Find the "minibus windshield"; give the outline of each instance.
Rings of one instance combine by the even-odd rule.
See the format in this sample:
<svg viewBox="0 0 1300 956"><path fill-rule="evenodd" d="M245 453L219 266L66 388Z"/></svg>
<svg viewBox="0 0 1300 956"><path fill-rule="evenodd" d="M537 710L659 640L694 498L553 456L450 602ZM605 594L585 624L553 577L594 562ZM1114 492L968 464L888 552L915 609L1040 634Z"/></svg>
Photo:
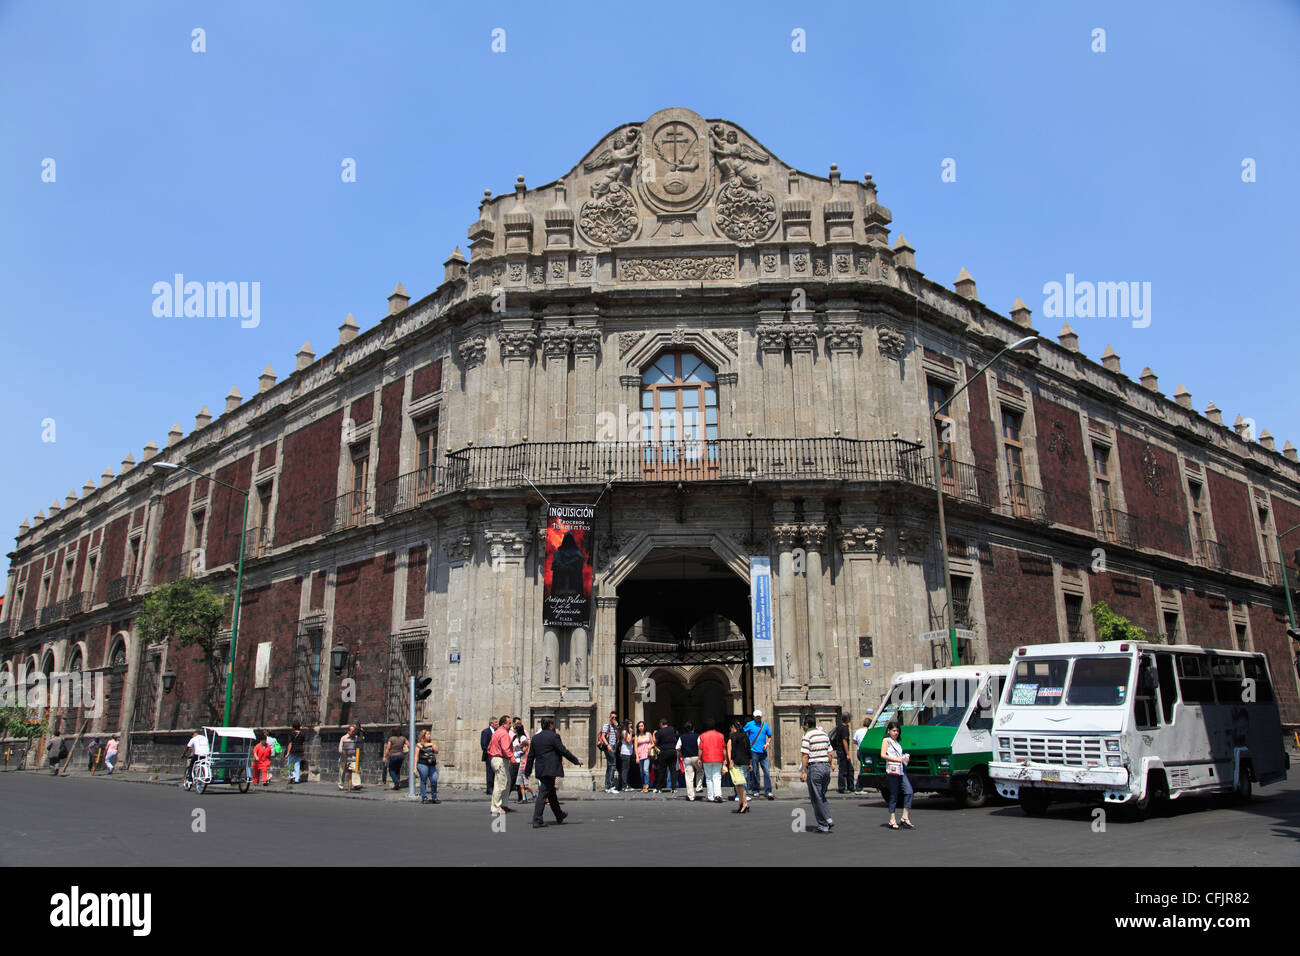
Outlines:
<svg viewBox="0 0 1300 956"><path fill-rule="evenodd" d="M876 718L873 726L884 727L892 720L897 720L901 726L959 727L970 704L976 697L975 682L968 680L927 680L900 683L894 686Z"/></svg>
<svg viewBox="0 0 1300 956"><path fill-rule="evenodd" d="M1076 706L1118 706L1127 703L1132 659L1127 657L1089 657L1073 658L1073 671L1070 670L1071 659L1046 659L1040 658L1018 661L1012 679L1009 703L1015 706L1066 704Z"/></svg>

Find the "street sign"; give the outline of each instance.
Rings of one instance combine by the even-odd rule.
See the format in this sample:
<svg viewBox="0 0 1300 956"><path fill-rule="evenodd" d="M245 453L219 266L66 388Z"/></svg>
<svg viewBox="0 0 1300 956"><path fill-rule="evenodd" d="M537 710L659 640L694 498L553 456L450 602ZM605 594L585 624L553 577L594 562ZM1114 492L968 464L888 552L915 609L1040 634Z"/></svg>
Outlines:
<svg viewBox="0 0 1300 956"><path fill-rule="evenodd" d="M947 629L924 632L917 635L917 640L924 641L946 640L950 637ZM958 628L955 632L958 639L962 639L970 641L974 641L976 637L976 633L971 630Z"/></svg>

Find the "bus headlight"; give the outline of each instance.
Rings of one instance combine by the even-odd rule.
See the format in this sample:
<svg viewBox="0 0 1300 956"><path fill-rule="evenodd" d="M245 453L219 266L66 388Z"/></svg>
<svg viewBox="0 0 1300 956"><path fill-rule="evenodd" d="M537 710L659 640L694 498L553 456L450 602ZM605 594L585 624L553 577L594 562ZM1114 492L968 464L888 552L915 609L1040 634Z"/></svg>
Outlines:
<svg viewBox="0 0 1300 956"><path fill-rule="evenodd" d="M1105 742L1107 751L1111 753L1118 753L1120 750L1120 741L1117 739L1107 739Z"/></svg>
<svg viewBox="0 0 1300 956"><path fill-rule="evenodd" d="M999 744L1001 747L1008 748L1010 747L1010 737L1003 737L999 739Z"/></svg>
<svg viewBox="0 0 1300 956"><path fill-rule="evenodd" d="M938 766L945 768L949 767L950 763L948 758L941 757L938 761Z"/></svg>
<svg viewBox="0 0 1300 956"><path fill-rule="evenodd" d="M999 754L999 758L1001 762L1007 763L1011 763L1012 761L1011 753L1007 751L1000 751Z"/></svg>
<svg viewBox="0 0 1300 956"><path fill-rule="evenodd" d="M1122 758L1118 755L1107 754L1107 766L1112 767L1120 767Z"/></svg>

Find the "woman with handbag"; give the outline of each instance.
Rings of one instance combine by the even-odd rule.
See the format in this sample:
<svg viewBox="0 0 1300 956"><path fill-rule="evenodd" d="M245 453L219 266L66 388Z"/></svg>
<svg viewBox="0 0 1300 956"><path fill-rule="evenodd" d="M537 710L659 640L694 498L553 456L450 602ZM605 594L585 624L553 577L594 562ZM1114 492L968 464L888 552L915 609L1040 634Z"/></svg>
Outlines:
<svg viewBox="0 0 1300 956"><path fill-rule="evenodd" d="M621 788L623 792L630 790L630 772L635 752L635 740L631 720L625 720L621 729L619 744L619 759Z"/></svg>
<svg viewBox="0 0 1300 956"><path fill-rule="evenodd" d="M637 723L634 741L635 747L635 756L638 763L642 784L640 793L648 793L650 786L650 768L653 739L652 735L647 732L644 720Z"/></svg>
<svg viewBox="0 0 1300 956"><path fill-rule="evenodd" d="M437 804L440 802L437 795L437 762L438 748L432 740L431 731L427 729L421 732L417 740L417 768L420 780L420 792L422 804L427 803ZM431 795L426 796L426 785Z"/></svg>
<svg viewBox="0 0 1300 956"><path fill-rule="evenodd" d="M749 736L742 728L739 721L733 721L731 727L732 733L727 743L727 766L731 781L736 791L740 807L734 812L741 813L750 812L747 798L745 769L749 766L750 757Z"/></svg>
<svg viewBox="0 0 1300 956"><path fill-rule="evenodd" d="M886 763L886 776L889 787L889 805L890 817L888 825L890 829L899 830L900 826L894 818L900 790L903 795L903 809L901 823L902 828L914 829L909 817L913 794L913 788L906 774L906 766L911 756L904 752L900 742L901 728L897 722L891 721L887 726L886 738L882 741L881 757Z"/></svg>

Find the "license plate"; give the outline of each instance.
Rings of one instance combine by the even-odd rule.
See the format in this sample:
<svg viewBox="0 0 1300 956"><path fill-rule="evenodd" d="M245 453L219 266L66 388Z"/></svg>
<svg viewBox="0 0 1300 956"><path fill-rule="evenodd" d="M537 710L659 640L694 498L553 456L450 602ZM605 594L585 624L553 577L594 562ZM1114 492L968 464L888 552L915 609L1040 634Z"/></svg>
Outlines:
<svg viewBox="0 0 1300 956"><path fill-rule="evenodd" d="M1055 770L1046 770L1042 772L1042 781L1047 782L1059 782L1059 771Z"/></svg>

